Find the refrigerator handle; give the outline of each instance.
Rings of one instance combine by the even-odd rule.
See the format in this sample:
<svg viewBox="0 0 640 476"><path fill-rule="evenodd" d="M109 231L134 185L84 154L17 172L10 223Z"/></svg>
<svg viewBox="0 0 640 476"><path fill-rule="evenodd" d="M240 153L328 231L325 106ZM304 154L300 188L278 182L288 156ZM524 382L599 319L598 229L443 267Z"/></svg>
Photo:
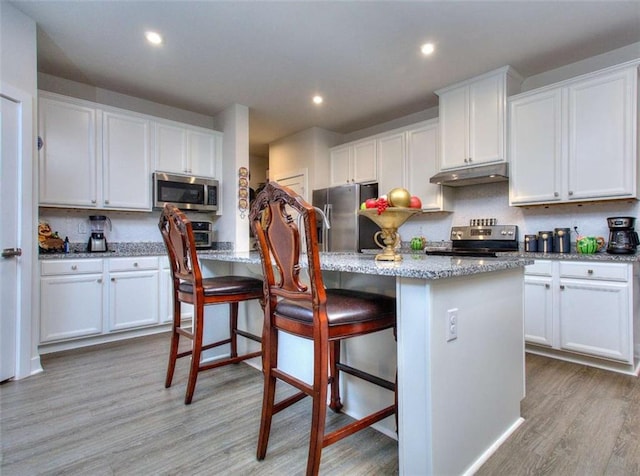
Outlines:
<svg viewBox="0 0 640 476"><path fill-rule="evenodd" d="M329 228L323 220L323 238L322 251L329 251ZM325 204L323 210L326 218L330 226L331 221L332 217L331 218L332 204Z"/></svg>

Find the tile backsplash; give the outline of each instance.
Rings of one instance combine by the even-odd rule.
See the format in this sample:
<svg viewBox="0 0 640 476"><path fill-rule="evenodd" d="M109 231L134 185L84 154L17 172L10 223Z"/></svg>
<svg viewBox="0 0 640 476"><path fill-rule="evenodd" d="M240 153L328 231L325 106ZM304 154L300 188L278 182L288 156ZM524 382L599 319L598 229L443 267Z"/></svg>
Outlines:
<svg viewBox="0 0 640 476"><path fill-rule="evenodd" d="M639 216L640 206L637 200L629 200L530 207L509 207L508 202L508 182L501 182L456 188L453 195L455 213L429 213L410 220L399 229L403 241L408 241L414 236L424 236L430 241L448 240L451 226L468 225L471 219L482 218L496 218L498 224L518 224L521 242L525 234L534 234L538 231L577 226L580 234L608 237L607 217L616 216ZM161 238L157 225L160 212L133 212L40 208L40 218L48 222L54 231L58 232L62 238L68 235L70 242L87 242L90 232L89 215L102 214L109 216L114 229L105 231L109 242L161 242ZM193 213L189 216L194 220L210 220L215 222L215 216L201 213ZM86 233L79 233L83 227Z"/></svg>
<svg viewBox="0 0 640 476"><path fill-rule="evenodd" d="M88 241L91 229L89 219L89 215L107 215L113 224L111 230L106 226L105 234L108 242L163 242L158 227L160 211L146 212L131 212L103 210L66 209L48 208L39 208L39 218L49 223L53 231L57 231L62 238L68 237L71 243ZM188 214L192 220L209 220L215 222L215 218L208 214L198 213Z"/></svg>
<svg viewBox="0 0 640 476"><path fill-rule="evenodd" d="M606 218L613 216L629 216L638 217L640 206L637 200L627 200L574 204L565 204L530 207L510 207L508 203L508 182L502 182L454 188L454 213L427 213L418 218L413 218L399 229L403 240L408 240L413 236L424 236L430 241L448 240L451 226L468 225L471 219L482 218L496 218L498 224L513 224L518 226L521 242L525 234L536 234L538 231L569 227L573 230L576 225L580 234L602 236L608 239L608 229ZM574 235L571 241L575 241ZM639 222L636 227L640 227Z"/></svg>

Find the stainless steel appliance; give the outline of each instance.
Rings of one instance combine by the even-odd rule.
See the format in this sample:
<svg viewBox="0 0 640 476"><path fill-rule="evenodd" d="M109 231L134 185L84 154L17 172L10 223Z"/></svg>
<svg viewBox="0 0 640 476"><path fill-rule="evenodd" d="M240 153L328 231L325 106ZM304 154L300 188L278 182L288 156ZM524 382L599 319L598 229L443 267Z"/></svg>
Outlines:
<svg viewBox="0 0 640 476"><path fill-rule="evenodd" d="M90 236L87 248L88 252L103 252L108 251L108 244L104 233L106 224L107 222L111 231L112 227L111 220L106 215L91 215L89 218L91 225L91 236Z"/></svg>
<svg viewBox="0 0 640 476"><path fill-rule="evenodd" d="M608 245L606 251L611 254L632 254L636 252L638 244L640 244L637 232L634 231L635 217L611 217L607 219L610 232Z"/></svg>
<svg viewBox="0 0 640 476"><path fill-rule="evenodd" d="M428 255L456 256L479 257L497 257L497 252L518 251L518 227L515 225L491 225L487 226L479 225L474 226L452 226L450 238L452 243L450 249L439 249L427 248L425 252Z"/></svg>
<svg viewBox="0 0 640 476"><path fill-rule="evenodd" d="M213 212L218 210L218 204L219 184L217 180L211 178L192 176L173 174L162 172L155 172L153 175L153 189L154 195L153 199L155 208L162 208L165 203L171 203L184 210L203 211Z"/></svg>
<svg viewBox="0 0 640 476"><path fill-rule="evenodd" d="M359 216L357 212L362 202L369 198L377 198L378 192L378 184L350 184L341 186L315 190L312 194L312 204L324 212L331 227L327 228L323 219L318 218L318 237L321 248L325 251L361 251L365 249L379 249L372 238L379 229L372 221L363 216Z"/></svg>
<svg viewBox="0 0 640 476"><path fill-rule="evenodd" d="M210 249L214 241L213 236L213 223L209 221L191 221L193 233L195 244L197 249Z"/></svg>

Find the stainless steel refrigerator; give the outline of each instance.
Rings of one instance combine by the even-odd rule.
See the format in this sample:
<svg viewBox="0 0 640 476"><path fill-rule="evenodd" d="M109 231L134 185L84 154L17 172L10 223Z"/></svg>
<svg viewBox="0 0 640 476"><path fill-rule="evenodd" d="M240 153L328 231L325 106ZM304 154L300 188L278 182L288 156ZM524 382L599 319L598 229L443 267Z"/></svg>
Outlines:
<svg viewBox="0 0 640 476"><path fill-rule="evenodd" d="M330 188L314 190L312 196L312 204L324 212L327 217L330 226L328 230L322 218L318 216L318 234L321 250L328 251L361 251L365 249L378 249L372 237L380 229L371 220L363 216L359 216L357 212L362 202L369 198L378 198L378 184L349 184Z"/></svg>

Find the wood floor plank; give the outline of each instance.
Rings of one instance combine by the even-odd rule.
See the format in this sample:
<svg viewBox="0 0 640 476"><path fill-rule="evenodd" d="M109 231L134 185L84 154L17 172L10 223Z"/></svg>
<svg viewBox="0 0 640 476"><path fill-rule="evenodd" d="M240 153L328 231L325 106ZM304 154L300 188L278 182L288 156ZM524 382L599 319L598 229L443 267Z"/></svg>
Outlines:
<svg viewBox="0 0 640 476"><path fill-rule="evenodd" d="M258 462L255 457L262 393L262 373L244 364L225 367L201 374L192 405L183 405L188 359L179 360L172 388L164 389L168 342L166 334L43 356L44 374L0 385L0 472L3 476L42 475L263 475L304 474L310 421L310 401L304 400L275 416L266 460ZM527 395L521 405L524 422L476 474L480 476L561 475L640 475L640 379L533 355L526 355ZM397 441L369 428L323 450L321 469L322 475L394 475L398 473ZM349 418L328 412L327 425L330 429ZM280 385L278 393L294 391Z"/></svg>

